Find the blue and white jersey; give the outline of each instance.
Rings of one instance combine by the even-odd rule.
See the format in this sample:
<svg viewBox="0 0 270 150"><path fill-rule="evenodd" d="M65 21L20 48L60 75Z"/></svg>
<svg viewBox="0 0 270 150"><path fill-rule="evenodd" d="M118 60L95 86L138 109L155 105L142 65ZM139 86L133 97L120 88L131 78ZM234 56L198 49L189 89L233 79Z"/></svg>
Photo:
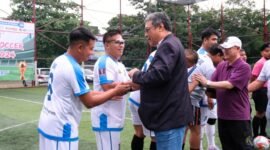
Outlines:
<svg viewBox="0 0 270 150"><path fill-rule="evenodd" d="M138 107L139 107L141 99L140 98L140 90L135 91L130 93L129 102L134 105ZM156 53L156 50L154 51L150 54L148 58L144 64L141 70L141 71L146 72L148 69Z"/></svg>
<svg viewBox="0 0 270 150"><path fill-rule="evenodd" d="M191 103L193 106L200 107L200 100L201 102L204 98L205 94L205 90L202 88L204 87L196 86L194 90L190 93ZM187 72L188 70L188 83L190 84L192 81L192 76L199 71L195 71L199 68L197 68L197 65L195 65L193 66L189 68L188 68Z"/></svg>
<svg viewBox="0 0 270 150"><path fill-rule="evenodd" d="M195 72L195 74L198 73L202 74L204 76L209 80L211 80L211 77L213 73L215 70L215 69L214 65L211 59L208 55L208 53L202 46L197 52L199 56L199 59L197 64L197 68ZM203 107L208 107L207 98L207 97L204 93L204 97L203 101L200 101L200 106ZM214 103L216 103L216 99L212 99L214 100ZM202 88L200 89L204 90L206 89Z"/></svg>
<svg viewBox="0 0 270 150"><path fill-rule="evenodd" d="M88 84L85 80L83 71L81 67L74 58L70 55L66 53L66 54L60 56L54 60L51 66L50 71L50 76L48 86L48 91L45 97L43 107L41 112L38 126L38 130L40 134L49 139L59 141L74 141L78 140L78 126L81 118L82 106L83 105L79 98L79 96L84 94L90 91Z"/></svg>
<svg viewBox="0 0 270 150"><path fill-rule="evenodd" d="M125 117L126 105L125 96L123 96L122 100L110 100L102 104L91 109L91 115L92 129L95 131L120 131L123 129ZM115 82L124 82L130 80L130 79L127 72L125 67L122 63L115 60L109 56L108 55L104 55L99 58L95 64L94 69L94 90L97 91L104 91L101 85L108 84Z"/></svg>

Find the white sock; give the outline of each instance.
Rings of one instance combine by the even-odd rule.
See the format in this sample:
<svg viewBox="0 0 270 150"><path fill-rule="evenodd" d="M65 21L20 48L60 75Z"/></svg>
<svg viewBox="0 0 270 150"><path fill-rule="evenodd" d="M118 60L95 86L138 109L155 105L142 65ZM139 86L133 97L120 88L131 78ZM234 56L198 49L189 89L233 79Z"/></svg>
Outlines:
<svg viewBox="0 0 270 150"><path fill-rule="evenodd" d="M206 130L206 135L208 143L208 147L211 147L215 146L215 125L211 125L207 124L206 127L205 132Z"/></svg>
<svg viewBox="0 0 270 150"><path fill-rule="evenodd" d="M200 139L200 150L203 150L203 139L205 131L205 126L207 125L201 125Z"/></svg>

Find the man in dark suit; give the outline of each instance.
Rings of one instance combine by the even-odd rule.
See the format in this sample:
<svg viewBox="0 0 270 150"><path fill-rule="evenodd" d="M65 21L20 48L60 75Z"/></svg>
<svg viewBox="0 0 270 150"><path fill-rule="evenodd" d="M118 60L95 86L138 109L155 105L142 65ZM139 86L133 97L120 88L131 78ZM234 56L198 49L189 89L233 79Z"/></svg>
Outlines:
<svg viewBox="0 0 270 150"><path fill-rule="evenodd" d="M157 52L150 65L149 68L145 73L136 68L131 70L129 74L133 82L140 85L141 95L141 104L139 108L139 115L145 127L155 132L157 145L157 150L181 150L183 138L186 126L193 120L192 109L188 88L187 73L187 67L185 61L184 49L178 38L171 33L171 25L170 20L165 13L155 12L147 16L145 20L145 35L149 43L151 43L155 46L157 46Z"/></svg>

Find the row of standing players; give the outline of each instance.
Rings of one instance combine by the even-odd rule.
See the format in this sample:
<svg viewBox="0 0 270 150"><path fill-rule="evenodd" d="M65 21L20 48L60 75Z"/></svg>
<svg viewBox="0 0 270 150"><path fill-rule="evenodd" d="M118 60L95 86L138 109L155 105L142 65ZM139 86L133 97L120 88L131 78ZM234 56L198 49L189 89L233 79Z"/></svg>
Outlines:
<svg viewBox="0 0 270 150"><path fill-rule="evenodd" d="M217 105L210 97L217 96L218 117L204 119L210 126L210 134L214 133L213 126L216 118L218 118L218 125L219 135L223 149L252 149L250 122L250 106L247 87L249 79L250 69L249 65L240 59L240 51L242 44L238 37L229 37L220 47L216 45L218 34L208 33L209 28L205 31L206 35L202 37L202 47L197 51L200 57L193 75L188 82L187 65L189 65L188 57L195 53L185 51L181 43L171 32L171 21L165 13L156 12L148 15L145 20L145 35L150 45L157 47L156 51L152 53L141 71L135 68L128 72L119 60L123 53L125 43L119 31L109 31L105 34L103 39L106 55L99 58L94 67L94 91L91 91L83 77L83 73L79 64L88 59L89 55L93 54L93 49L95 42L95 38L92 33L82 27L74 29L69 36L70 43L67 53L55 59L51 67L50 79L41 114L38 129L40 138L39 143L40 150L53 149L78 149L78 127L82 110L82 104L91 109L92 130L96 133L97 149L120 149L120 132L123 128L125 116L125 94L130 91L136 91L131 93L129 98L134 126L136 132L132 141L132 149L142 149L144 135L156 136L151 141L150 149L169 150L177 150L182 149L186 128L189 127L191 131L191 137L190 141L191 149L199 149L200 135L201 115L197 108L204 104L199 103L202 99L208 103L207 109ZM225 60L218 65L215 72L214 61L220 54L224 54ZM211 94L213 90L207 90L208 99L204 94L206 87L216 89L216 94ZM249 89L254 90L259 86L256 79ZM196 88L204 93L197 95ZM217 49L223 53L215 53ZM147 133L143 128L149 129Z"/></svg>

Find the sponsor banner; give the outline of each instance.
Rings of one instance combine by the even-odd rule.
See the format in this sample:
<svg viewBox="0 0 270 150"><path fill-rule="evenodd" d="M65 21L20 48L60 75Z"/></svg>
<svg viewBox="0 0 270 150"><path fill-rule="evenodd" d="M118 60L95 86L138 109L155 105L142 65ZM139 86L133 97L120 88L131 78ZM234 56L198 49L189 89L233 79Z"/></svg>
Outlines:
<svg viewBox="0 0 270 150"><path fill-rule="evenodd" d="M5 81L28 80L34 80L34 45L35 27L33 23L28 23L19 21L15 21L3 20L0 19L0 80Z"/></svg>

